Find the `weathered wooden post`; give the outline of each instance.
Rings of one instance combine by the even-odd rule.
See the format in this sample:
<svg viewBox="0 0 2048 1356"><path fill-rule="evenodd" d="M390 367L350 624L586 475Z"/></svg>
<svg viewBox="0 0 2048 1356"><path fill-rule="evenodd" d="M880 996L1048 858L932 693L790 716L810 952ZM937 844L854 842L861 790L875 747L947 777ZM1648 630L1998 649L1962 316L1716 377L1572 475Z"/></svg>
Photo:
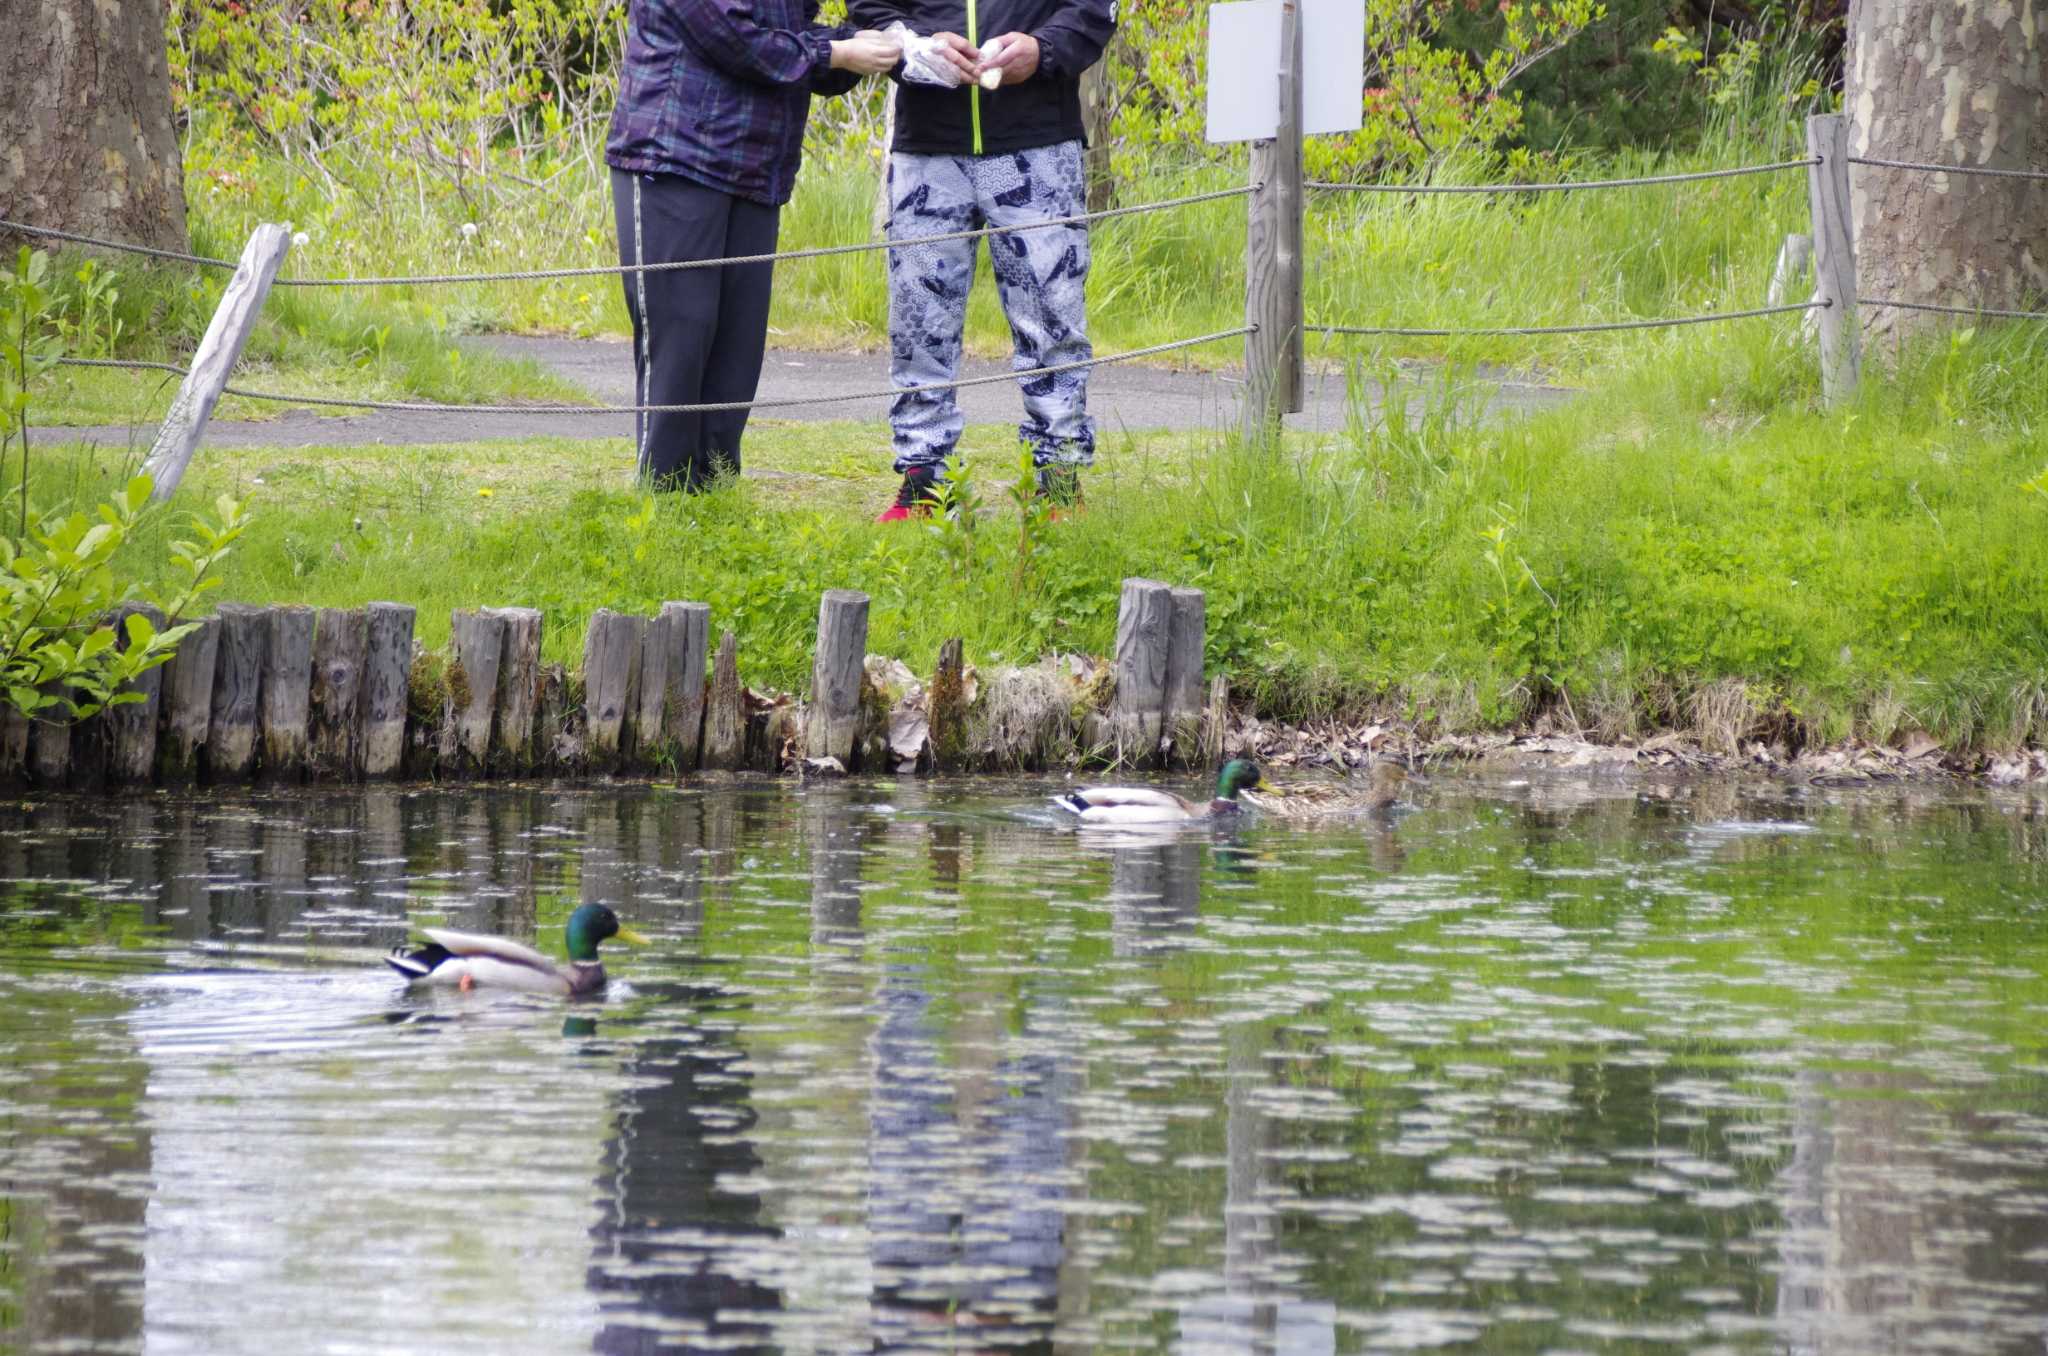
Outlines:
<svg viewBox="0 0 2048 1356"><path fill-rule="evenodd" d="M259 607L223 603L216 611L220 629L205 761L209 781L244 780L252 774L256 760L259 696L270 640L269 615Z"/></svg>
<svg viewBox="0 0 2048 1356"><path fill-rule="evenodd" d="M162 664L142 674L125 690L141 694L145 700L108 707L104 714L108 739L107 777L117 785L150 781L156 761L160 700L164 675ZM156 607L142 605L120 608L114 616L119 645L124 649L128 646L126 615L133 612L144 616L155 629L162 630L166 618Z"/></svg>
<svg viewBox="0 0 2048 1356"><path fill-rule="evenodd" d="M259 314L267 293L291 245L290 233L281 225L264 223L253 232L204 335L143 468L154 482L153 496L158 502L168 499L177 488Z"/></svg>
<svg viewBox="0 0 2048 1356"><path fill-rule="evenodd" d="M635 681L634 708L630 722L629 762L637 768L651 768L661 763L668 754L665 732L664 714L669 692L668 671L674 657L670 633L676 629L676 622L666 621L658 611L655 617L643 620Z"/></svg>
<svg viewBox="0 0 2048 1356"><path fill-rule="evenodd" d="M309 744L310 696L315 615L312 609L298 604L269 608L268 621L270 632L259 699L259 726L262 746L261 769L266 778L303 779Z"/></svg>
<svg viewBox="0 0 2048 1356"><path fill-rule="evenodd" d="M367 605L367 649L360 706L362 714L362 766L365 777L380 778L396 775L402 766L409 706L415 610L411 605L375 601Z"/></svg>
<svg viewBox="0 0 2048 1356"><path fill-rule="evenodd" d="M1155 759L1163 732L1172 605L1171 589L1165 584L1151 579L1129 578L1122 584L1114 659L1115 691L1111 707L1111 727L1120 760L1144 766Z"/></svg>
<svg viewBox="0 0 2048 1356"><path fill-rule="evenodd" d="M586 642L583 671L586 720L586 753L594 769L615 770L625 749L640 660L641 639L646 619L599 608L591 617Z"/></svg>
<svg viewBox="0 0 2048 1356"><path fill-rule="evenodd" d="M368 618L365 609L328 608L318 611L315 627L311 692L310 768L314 777L352 779L360 772L362 750L360 706L368 644Z"/></svg>
<svg viewBox="0 0 2048 1356"><path fill-rule="evenodd" d="M57 714L58 708L46 706L45 711L53 714L32 720L29 738L29 764L36 785L47 788L62 788L69 782L71 770L71 754L74 726L67 713ZM40 690L47 694L58 695L62 685L46 684Z"/></svg>
<svg viewBox="0 0 2048 1356"><path fill-rule="evenodd" d="M488 771L506 625L504 617L491 611L456 610L451 616L451 642L454 664L450 672L447 719L453 732L456 767L460 775L481 776Z"/></svg>
<svg viewBox="0 0 2048 1356"><path fill-rule="evenodd" d="M77 724L60 704L43 708L43 714L31 720L29 736L29 765L35 785L48 789L62 789L70 783L73 759L72 752ZM45 695L60 696L64 690L62 684L44 684L37 689Z"/></svg>
<svg viewBox="0 0 2048 1356"><path fill-rule="evenodd" d="M928 740L934 772L958 772L965 763L967 748L967 708L964 667L964 647L961 638L952 638L942 644L927 695Z"/></svg>
<svg viewBox="0 0 2048 1356"><path fill-rule="evenodd" d="M744 760L746 727L737 664L737 639L730 630L722 633L714 667L704 720L702 766L707 769L732 771L740 768Z"/></svg>
<svg viewBox="0 0 2048 1356"><path fill-rule="evenodd" d="M854 590L835 589L824 592L820 607L811 690L805 729L805 756L811 758L834 757L847 772L855 769L854 751L859 731L869 608L869 596Z"/></svg>
<svg viewBox="0 0 2048 1356"><path fill-rule="evenodd" d="M1807 123L1807 151L1818 162L1809 166L1809 188L1817 298L1824 306L1817 313L1823 401L1835 406L1853 397L1860 379L1860 326L1857 315L1856 271L1852 227L1847 119L1839 114L1809 116Z"/></svg>
<svg viewBox="0 0 2048 1356"><path fill-rule="evenodd" d="M1205 596L1199 588L1170 588L1170 609L1163 715L1164 732L1171 760L1178 766L1195 766L1201 759L1201 727L1204 696Z"/></svg>
<svg viewBox="0 0 2048 1356"><path fill-rule="evenodd" d="M0 786L14 787L27 782L30 730L30 719L10 703L0 709Z"/></svg>
<svg viewBox="0 0 2048 1356"><path fill-rule="evenodd" d="M1303 175L1300 17L1296 0L1281 0L1281 28L1278 132L1273 139L1254 141L1250 158L1250 177L1257 190L1250 196L1247 238L1246 324L1255 328L1245 338L1246 366L1244 434L1254 444L1276 435L1285 413L1304 409L1303 352Z"/></svg>
<svg viewBox="0 0 2048 1356"><path fill-rule="evenodd" d="M492 739L492 766L515 775L531 770L537 760L536 738L543 685L540 657L543 634L543 614L536 608L510 607L485 610L502 621L504 631Z"/></svg>
<svg viewBox="0 0 2048 1356"><path fill-rule="evenodd" d="M217 617L208 617L196 622L197 629L186 636L165 668L161 697L162 724L158 744L158 776L167 784L192 783L199 775L201 756L208 742L216 663L222 625Z"/></svg>
<svg viewBox="0 0 2048 1356"><path fill-rule="evenodd" d="M668 690L663 709L663 739L671 751L678 773L694 770L699 764L703 739L710 607L703 602L663 602L657 618L670 648L666 676Z"/></svg>
<svg viewBox="0 0 2048 1356"><path fill-rule="evenodd" d="M1212 681L1204 714L1201 738L1201 755L1204 766L1216 766L1225 756L1229 716L1229 681L1225 675L1219 674Z"/></svg>

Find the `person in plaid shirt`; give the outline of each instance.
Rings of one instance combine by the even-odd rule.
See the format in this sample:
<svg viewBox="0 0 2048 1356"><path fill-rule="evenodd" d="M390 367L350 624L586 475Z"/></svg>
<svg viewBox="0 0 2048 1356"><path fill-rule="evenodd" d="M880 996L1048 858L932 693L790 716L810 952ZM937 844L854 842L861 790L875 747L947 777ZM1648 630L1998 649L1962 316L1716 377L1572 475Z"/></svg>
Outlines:
<svg viewBox="0 0 2048 1356"><path fill-rule="evenodd" d="M886 73L901 57L900 43L881 34L816 24L819 0L630 0L628 44L607 145L621 262L625 265L766 254L776 249L780 209L792 192L811 95L845 93L864 75ZM625 274L625 297L633 325L637 404L743 403L755 397L765 349L772 269L771 263ZM704 414L642 413L635 418L639 473L659 489L701 489L718 473L738 473L747 410Z"/></svg>

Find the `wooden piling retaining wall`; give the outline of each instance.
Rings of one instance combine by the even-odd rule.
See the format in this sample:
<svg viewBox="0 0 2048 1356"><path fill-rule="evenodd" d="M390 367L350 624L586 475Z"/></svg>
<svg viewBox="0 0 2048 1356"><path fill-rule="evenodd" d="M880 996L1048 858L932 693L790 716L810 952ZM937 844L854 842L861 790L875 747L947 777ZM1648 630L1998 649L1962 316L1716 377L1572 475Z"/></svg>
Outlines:
<svg viewBox="0 0 2048 1356"><path fill-rule="evenodd" d="M1038 769L1055 762L1115 762L1144 767L1199 765L1217 757L1228 688L1203 676L1204 603L1201 591L1137 578L1123 583L1115 654L1105 661L1073 655L978 675L958 640L946 642L922 678L900 662L866 654L869 598L849 589L822 595L810 699L754 692L741 685L737 637L723 630L713 657L709 606L669 601L651 618L601 609L591 616L578 674L541 662L542 613L530 608L487 608L453 613L449 646L430 653L414 641L415 609L384 601L353 609L224 604L132 689L142 698L73 725L0 715L0 783L49 789L254 783L277 785L395 778L462 779L699 772L949 772Z"/></svg>

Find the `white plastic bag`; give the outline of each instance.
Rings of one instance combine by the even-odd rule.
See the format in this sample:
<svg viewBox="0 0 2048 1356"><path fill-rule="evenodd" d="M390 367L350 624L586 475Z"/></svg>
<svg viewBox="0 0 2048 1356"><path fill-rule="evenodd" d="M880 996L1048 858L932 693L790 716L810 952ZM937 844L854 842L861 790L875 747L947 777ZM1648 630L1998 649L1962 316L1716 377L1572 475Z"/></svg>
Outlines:
<svg viewBox="0 0 2048 1356"><path fill-rule="evenodd" d="M954 89L965 83L956 67L941 53L939 45L933 37L918 35L899 19L885 30L886 35L896 37L903 46L903 80Z"/></svg>

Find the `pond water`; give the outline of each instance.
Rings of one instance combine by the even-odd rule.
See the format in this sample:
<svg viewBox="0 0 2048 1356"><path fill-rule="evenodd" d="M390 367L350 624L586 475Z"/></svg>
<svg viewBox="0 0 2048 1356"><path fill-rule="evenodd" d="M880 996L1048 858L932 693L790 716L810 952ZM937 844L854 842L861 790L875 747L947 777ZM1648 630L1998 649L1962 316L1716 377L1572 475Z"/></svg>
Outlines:
<svg viewBox="0 0 2048 1356"><path fill-rule="evenodd" d="M0 815L0 1346L26 1352L1276 1351L2031 1351L2048 1342L2048 808L1963 790L1857 793L1709 783L1659 787L1437 777L1410 812L1309 831L1262 824L1149 838L1078 833L1052 817L1040 782L370 791L14 803ZM581 900L607 901L655 945L611 948L612 990L587 1004L485 992L411 996L377 958L421 921L533 939L559 953L561 920Z"/></svg>

